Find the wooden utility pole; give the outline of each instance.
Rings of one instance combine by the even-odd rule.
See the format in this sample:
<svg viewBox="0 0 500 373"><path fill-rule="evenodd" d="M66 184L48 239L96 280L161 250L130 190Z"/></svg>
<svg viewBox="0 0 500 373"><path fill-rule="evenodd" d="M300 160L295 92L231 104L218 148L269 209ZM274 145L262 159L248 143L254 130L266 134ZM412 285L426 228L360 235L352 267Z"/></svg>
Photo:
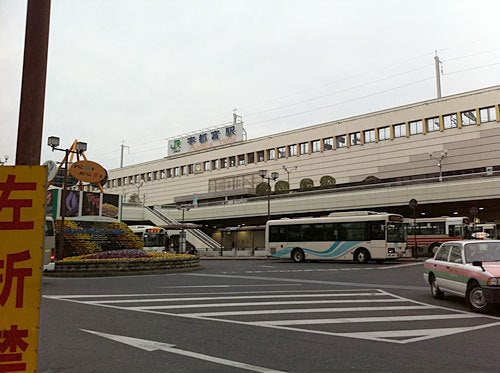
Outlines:
<svg viewBox="0 0 500 373"><path fill-rule="evenodd" d="M23 70L20 107L16 156L16 165L40 165L45 93L50 15L50 0L28 0Z"/></svg>

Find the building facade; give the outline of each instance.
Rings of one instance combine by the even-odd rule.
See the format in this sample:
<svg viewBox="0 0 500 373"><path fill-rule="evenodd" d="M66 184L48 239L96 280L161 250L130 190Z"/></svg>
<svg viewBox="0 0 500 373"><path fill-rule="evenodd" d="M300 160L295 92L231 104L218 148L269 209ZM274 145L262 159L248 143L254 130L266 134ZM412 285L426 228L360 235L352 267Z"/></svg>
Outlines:
<svg viewBox="0 0 500 373"><path fill-rule="evenodd" d="M147 206L186 203L195 200L200 203L224 199L235 199L255 195L255 188L262 180L258 173L262 169L279 172L281 180L289 181L291 191L298 189L301 179L310 178L317 187L322 176L332 176L336 181L337 187L358 184L371 178L385 182L393 182L493 172L500 170L500 111L500 85L482 89L393 108L253 139L219 142L214 146L198 146L196 150L171 155L164 158L111 170L105 188L107 192L129 196L133 193L138 193Z"/></svg>

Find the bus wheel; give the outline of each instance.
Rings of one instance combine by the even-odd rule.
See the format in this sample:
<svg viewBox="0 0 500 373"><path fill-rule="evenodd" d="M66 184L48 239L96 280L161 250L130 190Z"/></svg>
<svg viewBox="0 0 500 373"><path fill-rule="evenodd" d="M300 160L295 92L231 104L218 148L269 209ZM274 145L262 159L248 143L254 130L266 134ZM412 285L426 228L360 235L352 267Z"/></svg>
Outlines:
<svg viewBox="0 0 500 373"><path fill-rule="evenodd" d="M304 252L300 249L297 248L292 251L291 256L292 260L297 263L306 261L305 260L305 257Z"/></svg>
<svg viewBox="0 0 500 373"><path fill-rule="evenodd" d="M361 264L367 264L370 259L370 255L368 251L366 249L362 248L356 251L354 256L355 261Z"/></svg>
<svg viewBox="0 0 500 373"><path fill-rule="evenodd" d="M440 243L432 243L428 248L428 254L433 257L437 251L440 245Z"/></svg>

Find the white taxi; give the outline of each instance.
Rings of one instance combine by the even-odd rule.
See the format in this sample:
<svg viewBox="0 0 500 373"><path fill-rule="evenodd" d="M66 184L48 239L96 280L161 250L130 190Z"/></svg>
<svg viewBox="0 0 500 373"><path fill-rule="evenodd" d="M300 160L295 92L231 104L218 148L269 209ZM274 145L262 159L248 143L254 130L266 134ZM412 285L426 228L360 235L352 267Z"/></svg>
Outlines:
<svg viewBox="0 0 500 373"><path fill-rule="evenodd" d="M500 240L465 240L461 241L451 241L441 244L434 257L424 262L424 281L430 285L432 296L438 299L443 299L445 292L465 297L466 303L472 311L484 313L490 311L494 304L500 303Z"/></svg>

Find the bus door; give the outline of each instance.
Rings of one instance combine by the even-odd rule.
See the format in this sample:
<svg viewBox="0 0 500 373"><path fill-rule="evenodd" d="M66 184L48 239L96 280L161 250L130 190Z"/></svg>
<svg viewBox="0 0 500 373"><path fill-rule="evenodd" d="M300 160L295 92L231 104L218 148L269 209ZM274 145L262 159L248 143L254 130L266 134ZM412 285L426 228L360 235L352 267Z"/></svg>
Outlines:
<svg viewBox="0 0 500 373"><path fill-rule="evenodd" d="M370 238L371 242L370 253L373 258L386 258L387 254L386 226L384 221L375 221L373 222L369 222L370 232Z"/></svg>

